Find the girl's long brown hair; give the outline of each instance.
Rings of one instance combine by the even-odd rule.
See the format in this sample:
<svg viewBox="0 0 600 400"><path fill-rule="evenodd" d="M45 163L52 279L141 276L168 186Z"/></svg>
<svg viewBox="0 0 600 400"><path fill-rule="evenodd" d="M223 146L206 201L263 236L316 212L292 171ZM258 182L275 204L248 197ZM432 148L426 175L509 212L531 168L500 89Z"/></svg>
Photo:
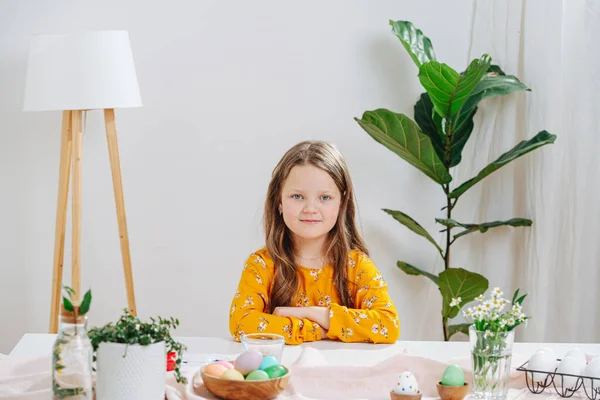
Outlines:
<svg viewBox="0 0 600 400"><path fill-rule="evenodd" d="M355 216L354 190L346 163L338 150L330 143L319 141L305 141L296 145L286 152L273 171L266 197L264 215L264 226L266 238L266 247L274 262L275 272L274 282L270 293L269 310L271 314L277 306L290 306L298 292L300 282L294 259L294 246L291 234L279 212L283 185L293 167L308 164L326 171L334 181L342 197L337 222L329 233L325 245L325 259L330 262L334 270L334 282L342 306L353 306L349 288L347 268L349 251L357 249L368 255L368 251L356 227Z"/></svg>

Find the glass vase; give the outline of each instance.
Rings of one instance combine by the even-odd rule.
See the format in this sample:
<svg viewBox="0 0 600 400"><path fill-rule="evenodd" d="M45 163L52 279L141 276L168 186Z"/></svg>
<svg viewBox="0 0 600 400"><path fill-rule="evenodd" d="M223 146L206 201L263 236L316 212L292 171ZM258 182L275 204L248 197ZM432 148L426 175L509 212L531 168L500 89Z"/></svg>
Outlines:
<svg viewBox="0 0 600 400"><path fill-rule="evenodd" d="M86 327L86 316L75 316L66 313L63 308L61 316L61 325L53 347L52 358L52 400L93 400L92 360L93 348Z"/></svg>
<svg viewBox="0 0 600 400"><path fill-rule="evenodd" d="M469 329L469 335L472 359L472 385L471 394L473 399L482 400L497 400L506 399L508 393L512 355L512 349L514 341L514 331L502 332L478 331L473 324Z"/></svg>

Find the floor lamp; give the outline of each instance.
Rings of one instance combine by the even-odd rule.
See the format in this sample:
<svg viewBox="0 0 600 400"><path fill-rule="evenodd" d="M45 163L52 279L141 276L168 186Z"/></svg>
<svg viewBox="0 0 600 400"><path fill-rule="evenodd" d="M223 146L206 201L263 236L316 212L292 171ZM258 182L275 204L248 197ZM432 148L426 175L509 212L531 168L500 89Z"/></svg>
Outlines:
<svg viewBox="0 0 600 400"><path fill-rule="evenodd" d="M63 277L63 263L69 182L72 178L72 268L71 285L75 292L74 300L79 302L81 294L81 269L80 265L81 221L82 204L81 200L82 126L82 113L91 110L103 110L104 115L116 208L129 311L136 316L135 297L120 166L114 110L120 108L142 106L128 31L94 31L70 34L35 35L31 40L25 90L24 111L62 111L62 128L53 266L49 333L57 333L58 315Z"/></svg>

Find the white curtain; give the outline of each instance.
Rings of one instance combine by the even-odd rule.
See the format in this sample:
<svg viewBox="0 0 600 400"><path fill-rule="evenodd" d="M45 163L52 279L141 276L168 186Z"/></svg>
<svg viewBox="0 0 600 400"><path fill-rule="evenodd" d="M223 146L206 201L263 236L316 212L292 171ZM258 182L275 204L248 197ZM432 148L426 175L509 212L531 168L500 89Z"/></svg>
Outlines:
<svg viewBox="0 0 600 400"><path fill-rule="evenodd" d="M522 341L549 342L600 342L600 273L600 210L600 164L597 145L600 134L600 53L597 48L600 35L600 0L519 0L501 1L481 0L474 3L468 61L487 53L508 74L516 76L533 91L485 100L478 111L475 129L463 154L463 161L453 172L455 185L462 183L520 141L529 139L542 129L559 136L554 144L544 146L505 166L477 185L458 202L453 217L462 222L482 222L520 217L533 219L531 228L503 228L469 235L453 244L453 266L463 266L490 278L490 287L499 286L507 291L519 288L529 294L523 305L532 319L526 328L518 328L517 339ZM429 297L433 305L439 299L432 293ZM424 323L421 330L424 335L428 327Z"/></svg>

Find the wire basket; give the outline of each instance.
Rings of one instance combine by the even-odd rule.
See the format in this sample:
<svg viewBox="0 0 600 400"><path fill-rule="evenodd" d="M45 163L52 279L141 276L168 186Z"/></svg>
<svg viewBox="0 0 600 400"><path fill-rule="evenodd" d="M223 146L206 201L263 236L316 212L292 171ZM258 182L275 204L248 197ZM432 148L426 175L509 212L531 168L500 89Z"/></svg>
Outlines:
<svg viewBox="0 0 600 400"><path fill-rule="evenodd" d="M535 394L542 393L546 388L553 387L555 392L560 396L564 398L569 398L582 389L589 400L600 400L600 379L583 375L576 375L556 372L556 369L552 372L529 369L525 366L529 364L529 360L517 368L517 370L525 372L526 382L528 389ZM564 387L564 378L577 378L575 385L570 388ZM534 380L534 373L538 374L545 375L544 380ZM560 362L561 358L556 360Z"/></svg>

